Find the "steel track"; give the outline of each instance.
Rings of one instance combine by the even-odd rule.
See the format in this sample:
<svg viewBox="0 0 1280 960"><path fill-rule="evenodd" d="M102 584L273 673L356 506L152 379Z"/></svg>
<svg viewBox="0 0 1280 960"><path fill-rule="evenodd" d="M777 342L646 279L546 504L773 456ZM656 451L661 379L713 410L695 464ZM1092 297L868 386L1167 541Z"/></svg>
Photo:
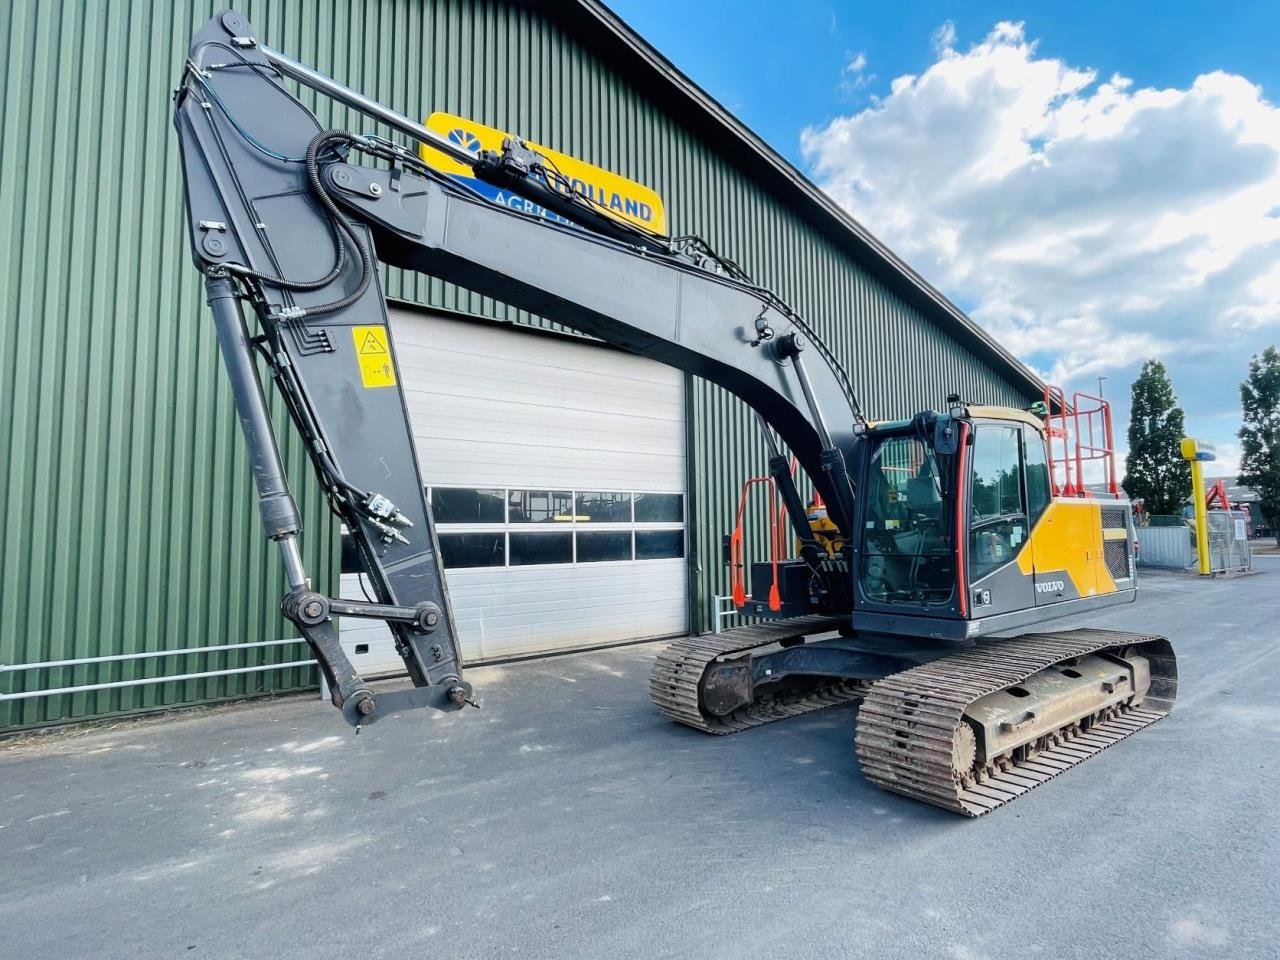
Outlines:
<svg viewBox="0 0 1280 960"><path fill-rule="evenodd" d="M1171 645L1161 636L1088 629L1046 634L1026 634L977 646L876 681L866 693L855 725L855 749L864 776L877 786L976 818L1020 796L1167 715L1177 694L1176 662ZM1022 751L962 770L956 770L956 736L968 705L983 696L1022 681L1041 670L1085 654L1131 649L1149 658L1152 687L1141 704L1122 704L1048 735L1039 750Z"/></svg>
<svg viewBox="0 0 1280 960"><path fill-rule="evenodd" d="M1030 634L981 644L875 681L845 680L816 681L817 686L798 693L761 693L752 703L724 716L713 716L701 706L701 681L708 668L719 659L730 659L783 641L828 632L844 624L843 618L805 617L738 628L721 634L686 638L670 645L657 656L650 675L650 698L663 714L680 723L706 733L726 735L823 708L862 700L855 726L854 746L864 777L881 788L973 817L1005 804L1169 714L1177 691L1176 659L1170 643L1162 636L1090 629ZM1141 704L1120 704L1044 737L1037 750L1025 750L962 770L956 770L956 739L965 709L979 698L1022 681L1060 662L1109 650L1138 652L1149 659L1152 685Z"/></svg>
<svg viewBox="0 0 1280 960"><path fill-rule="evenodd" d="M841 679L814 682L813 686L802 692L760 693L752 703L724 716L714 716L702 709L700 698L702 677L712 662L784 641L832 631L847 624L847 618L828 618L815 616L744 626L718 634L685 638L670 645L659 654L651 670L649 687L651 700L663 714L680 723L707 733L726 735L790 717L857 700L867 688L867 682Z"/></svg>

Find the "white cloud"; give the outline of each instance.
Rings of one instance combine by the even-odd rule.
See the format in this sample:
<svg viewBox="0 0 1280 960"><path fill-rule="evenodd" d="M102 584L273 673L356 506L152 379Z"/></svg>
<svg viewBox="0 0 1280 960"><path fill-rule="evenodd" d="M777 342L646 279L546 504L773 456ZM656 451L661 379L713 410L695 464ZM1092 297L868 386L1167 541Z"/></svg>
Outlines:
<svg viewBox="0 0 1280 960"><path fill-rule="evenodd" d="M951 50L956 40L956 29L953 21L947 20L942 23L934 32L931 39L934 50L940 56Z"/></svg>
<svg viewBox="0 0 1280 960"><path fill-rule="evenodd" d="M821 186L1023 358L1052 379L1091 387L1095 375L1111 376L1111 393L1119 397L1140 360L1155 355L1168 363L1194 431L1196 409L1234 408L1248 355L1280 337L1280 113L1247 78L1219 71L1198 76L1184 88L1156 89L1040 54L1019 23L999 23L980 43L958 51L954 25L946 23L933 34L937 59L925 72L893 79L889 93L866 108L802 133L802 150ZM1224 443L1236 425L1214 423Z"/></svg>
<svg viewBox="0 0 1280 960"><path fill-rule="evenodd" d="M850 100L854 99L859 91L873 83L877 78L875 74L866 72L868 62L865 52L858 52L850 57L843 70L839 88L841 93L845 99Z"/></svg>

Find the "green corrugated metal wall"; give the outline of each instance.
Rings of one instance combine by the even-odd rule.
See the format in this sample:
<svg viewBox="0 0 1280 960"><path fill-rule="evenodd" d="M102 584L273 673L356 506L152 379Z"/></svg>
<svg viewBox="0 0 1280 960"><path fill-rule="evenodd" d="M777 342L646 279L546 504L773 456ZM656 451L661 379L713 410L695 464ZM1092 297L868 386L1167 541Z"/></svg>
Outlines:
<svg viewBox="0 0 1280 960"><path fill-rule="evenodd" d="M275 607L284 584L274 550L263 544L239 436L186 243L169 97L192 32L222 6L209 2L17 0L0 8L0 171L0 360L8 394L0 420L0 497L4 509L0 572L0 664L271 639L288 635ZM935 405L952 388L977 401L1022 403L1022 395L855 263L788 206L763 193L749 179L535 10L478 0L247 0L241 5L264 40L408 115L447 110L506 128L652 185L666 198L674 232L699 232L816 321L848 364L867 411L881 418ZM763 463L753 424L739 403L714 387L695 382L689 395L696 612L702 620L710 592L725 592L718 547L740 482ZM288 689L315 682L309 667L0 704L0 729ZM3 692L296 660L306 655L300 644L255 651L0 675ZM388 272L388 296L487 317L543 324L498 304L424 277ZM334 533L296 444L285 453L308 520L307 558L321 584L334 582ZM350 126L356 119L324 107L321 122Z"/></svg>

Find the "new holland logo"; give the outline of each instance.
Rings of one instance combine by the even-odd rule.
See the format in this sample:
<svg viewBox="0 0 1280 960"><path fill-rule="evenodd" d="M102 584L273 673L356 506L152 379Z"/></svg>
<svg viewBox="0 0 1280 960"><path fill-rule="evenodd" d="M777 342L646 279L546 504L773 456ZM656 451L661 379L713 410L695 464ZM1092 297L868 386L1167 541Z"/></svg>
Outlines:
<svg viewBox="0 0 1280 960"><path fill-rule="evenodd" d="M1065 582L1062 580L1056 580L1037 583L1035 585L1035 590L1039 593L1048 594L1064 592L1065 587Z"/></svg>
<svg viewBox="0 0 1280 960"><path fill-rule="evenodd" d="M473 133L463 128L458 127L449 131L447 137L450 141L463 147L470 152L478 154L481 148L481 143L478 137Z"/></svg>
<svg viewBox="0 0 1280 960"><path fill-rule="evenodd" d="M662 198L651 188L605 169L530 141L526 144L545 158L560 175L552 185L563 194L577 193L593 202L598 212L659 235L666 235L666 218ZM465 182L470 189L502 205L557 222L569 222L564 217L523 197L476 178L472 167L423 144L420 149L420 157L433 168ZM507 132L452 114L437 112L426 118L426 126L472 154L477 154L483 150L500 151Z"/></svg>

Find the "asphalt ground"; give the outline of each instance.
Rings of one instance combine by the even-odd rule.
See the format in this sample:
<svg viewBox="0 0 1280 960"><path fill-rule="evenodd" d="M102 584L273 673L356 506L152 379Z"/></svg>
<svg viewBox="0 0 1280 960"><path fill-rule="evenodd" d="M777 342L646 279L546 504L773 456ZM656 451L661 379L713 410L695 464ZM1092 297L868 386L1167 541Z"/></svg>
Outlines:
<svg viewBox="0 0 1280 960"><path fill-rule="evenodd" d="M288 698L19 742L0 751L0 954L16 958L426 958L949 958L1276 957L1280 927L1280 559L1260 561L1258 575L1217 581L1148 575L1138 604L1069 622L1168 633L1180 654L1181 689L1173 715L986 818L970 820L875 790L860 779L850 746L854 708L839 708L725 738L701 735L663 720L647 702L646 675L656 644L473 670L484 709L389 718L355 737L332 709L311 698Z"/></svg>

